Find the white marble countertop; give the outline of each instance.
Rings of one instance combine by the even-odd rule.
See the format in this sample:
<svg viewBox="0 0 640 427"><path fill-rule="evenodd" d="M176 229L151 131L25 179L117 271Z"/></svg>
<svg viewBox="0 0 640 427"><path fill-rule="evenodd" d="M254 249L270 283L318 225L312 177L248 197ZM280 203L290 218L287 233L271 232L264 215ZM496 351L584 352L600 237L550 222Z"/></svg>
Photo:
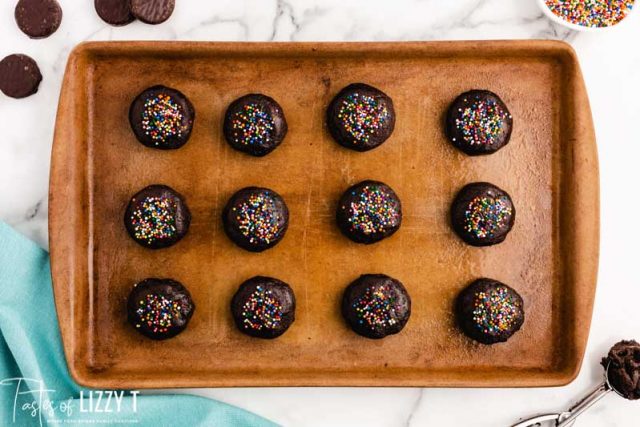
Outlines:
<svg viewBox="0 0 640 427"><path fill-rule="evenodd" d="M36 59L45 77L37 94L21 101L0 96L0 218L45 246L47 238L47 200L49 159L58 96L67 56L75 44L87 40L238 40L349 41L542 38L567 40L577 50L590 96L599 147L601 175L601 251L599 281L593 324L583 368L577 380L563 388L531 389L307 388L231 389L200 389L197 393L243 407L288 426L366 425L371 426L507 426L522 416L563 409L601 380L602 370L597 363L613 343L622 338L640 339L640 319L637 306L640 296L640 274L635 267L638 260L636 219L640 211L640 195L636 187L640 179L640 60L640 13L635 13L625 24L604 33L576 33L554 25L542 14L534 0L459 0L447 2L439 0L179 0L173 17L163 25L153 27L137 22L122 28L111 28L96 16L92 1L60 0L65 14L59 31L46 40L30 40L17 30L13 17L14 0L0 1L0 57L16 52L25 53ZM610 395L577 422L576 427L637 426L640 422L640 404Z"/></svg>

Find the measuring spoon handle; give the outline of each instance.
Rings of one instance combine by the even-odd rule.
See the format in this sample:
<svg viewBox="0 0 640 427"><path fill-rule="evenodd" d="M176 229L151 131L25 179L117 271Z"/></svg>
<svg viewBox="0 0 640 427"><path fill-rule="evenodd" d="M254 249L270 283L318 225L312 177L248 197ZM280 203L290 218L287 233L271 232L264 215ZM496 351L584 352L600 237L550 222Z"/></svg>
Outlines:
<svg viewBox="0 0 640 427"><path fill-rule="evenodd" d="M600 385L566 412L562 413L559 418L557 423L557 427L569 427L575 421L577 417L588 409L610 392L611 392L611 389L606 382L604 382Z"/></svg>

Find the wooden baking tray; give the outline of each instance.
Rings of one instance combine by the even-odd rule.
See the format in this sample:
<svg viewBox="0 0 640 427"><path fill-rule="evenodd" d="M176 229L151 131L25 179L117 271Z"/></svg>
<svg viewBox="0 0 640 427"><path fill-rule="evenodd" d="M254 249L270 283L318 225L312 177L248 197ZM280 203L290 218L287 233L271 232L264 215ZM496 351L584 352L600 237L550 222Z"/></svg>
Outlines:
<svg viewBox="0 0 640 427"><path fill-rule="evenodd" d="M579 371L589 330L596 281L599 235L599 196L596 146L587 96L576 56L567 44L548 41L330 44L137 42L81 44L70 55L61 95L52 158L50 193L50 241L55 298L68 365L74 379L86 386L103 387L296 386L546 386L569 383ZM343 149L331 139L324 125L325 106L340 89L351 82L365 82L382 89L393 98L397 114L396 131L384 145L365 154ZM527 318L522 330L504 345L482 346L463 336L455 326L451 308L456 294L473 279L486 275L515 287L524 296ZM385 273L401 280L413 297L413 314L401 334L377 341L359 337L346 327L338 311L343 288L362 273ZM511 143L494 155L469 158L451 146L443 135L443 115L449 103L461 92L477 87L497 92L509 106L515 122ZM231 244L221 228L220 212L231 193L249 184L270 187L282 194L291 211L290 227L284 240L273 249L256 255ZM491 181L510 192L518 209L517 223L504 244L480 249L463 244L450 229L447 213L454 194L465 184L477 180ZM176 278L189 288L198 307L188 329L178 337L159 343L144 338L126 324L125 301L133 283L150 276ZM150 149L137 143L126 118L131 101L141 90L156 83L178 88L192 100L197 112L192 139L181 149L169 152ZM367 178L385 181L395 189L403 202L404 220L401 229L391 238L370 246L358 245L343 237L333 222L338 196L350 185ZM122 222L124 208L133 193L152 183L168 184L186 196L194 218L187 237L171 248L155 251L140 247L128 237ZM257 274L275 276L291 284L298 298L297 320L286 334L273 341L253 339L236 331L228 308L231 296L242 281ZM225 110L232 100L251 91L270 95L283 105L290 131L281 147L265 158L254 158L232 150L223 139L221 127Z"/></svg>

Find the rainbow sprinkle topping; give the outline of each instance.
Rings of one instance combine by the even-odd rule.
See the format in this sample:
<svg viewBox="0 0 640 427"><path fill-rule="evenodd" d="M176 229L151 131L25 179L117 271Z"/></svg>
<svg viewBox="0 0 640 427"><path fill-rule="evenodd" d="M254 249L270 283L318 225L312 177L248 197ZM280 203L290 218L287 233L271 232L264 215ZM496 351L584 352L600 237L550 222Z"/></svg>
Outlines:
<svg viewBox="0 0 640 427"><path fill-rule="evenodd" d="M632 10L636 0L545 0L547 7L556 15L569 23L586 27L597 28L613 26L617 24L625 18Z"/></svg>
<svg viewBox="0 0 640 427"><path fill-rule="evenodd" d="M272 116L268 112L263 109L256 103L250 103L243 106L243 110L233 114L231 122L233 130L232 138L234 142L244 145L264 145L270 143L274 129L274 124Z"/></svg>
<svg viewBox="0 0 640 427"><path fill-rule="evenodd" d="M242 312L243 322L245 329L261 330L263 329L275 329L280 325L282 318L282 304L274 296L272 290L265 290L263 286L257 286L256 291L253 292L243 306Z"/></svg>
<svg viewBox="0 0 640 427"><path fill-rule="evenodd" d="M388 285L380 285L378 286L372 286L366 289L365 293L356 299L352 306L356 313L359 323L368 325L372 329L383 327L392 326L398 322L395 307L396 299L394 290Z"/></svg>
<svg viewBox="0 0 640 427"><path fill-rule="evenodd" d="M492 334L509 330L514 324L517 319L522 307L521 301L513 296L509 289L503 286L499 286L495 288L485 291L476 292L474 300L473 320L477 327L483 332L488 334Z"/></svg>
<svg viewBox="0 0 640 427"><path fill-rule="evenodd" d="M478 238L490 238L494 236L494 233L507 224L512 214L512 209L509 201L507 197L503 196L495 198L486 196L482 197L478 196L471 200L465 212L465 225L464 229Z"/></svg>
<svg viewBox="0 0 640 427"><path fill-rule="evenodd" d="M158 240L170 239L176 234L175 215L177 207L175 201L167 198L155 197L147 197L143 201L138 209L134 210L130 218L134 233L136 239L145 241L149 244Z"/></svg>
<svg viewBox="0 0 640 427"><path fill-rule="evenodd" d="M167 138L174 137L178 138L182 136L185 127L183 123L184 116L183 111L183 107L179 104L170 96L164 93L160 93L155 96L146 100L142 113L142 121L141 125L146 135L151 138L156 146L164 142Z"/></svg>
<svg viewBox="0 0 640 427"><path fill-rule="evenodd" d="M397 225L400 217L400 207L395 198L379 185L373 184L368 184L358 191L360 192L352 191L351 195L359 197L356 201L351 203L349 207L349 216L348 220L351 225L352 230L356 230L366 235L385 232L389 227L393 227ZM343 205L342 210L347 209Z"/></svg>
<svg viewBox="0 0 640 427"><path fill-rule="evenodd" d="M250 195L247 200L232 208L236 215L240 231L245 237L249 238L249 243L264 243L268 244L279 237L283 227L284 219L281 214L271 193L266 192L255 193Z"/></svg>
<svg viewBox="0 0 640 427"><path fill-rule="evenodd" d="M455 121L456 126L462 134L464 140L471 145L493 145L496 140L502 133L504 120L513 117L493 98L483 99L476 98L467 107L458 109L458 116ZM467 103L469 99L465 98L463 101Z"/></svg>
<svg viewBox="0 0 640 427"><path fill-rule="evenodd" d="M374 97L361 94L356 92L348 96L342 102L338 114L338 118L340 119L345 130L358 141L366 144L369 140L376 132L389 119L389 112L385 104L380 102Z"/></svg>
<svg viewBox="0 0 640 427"><path fill-rule="evenodd" d="M177 323L181 323L182 313L183 309L182 304L178 301L174 301L166 298L165 296L153 293L149 293L142 299L138 300L138 307L136 311L137 319L135 327L139 328L145 325L154 333L166 333Z"/></svg>

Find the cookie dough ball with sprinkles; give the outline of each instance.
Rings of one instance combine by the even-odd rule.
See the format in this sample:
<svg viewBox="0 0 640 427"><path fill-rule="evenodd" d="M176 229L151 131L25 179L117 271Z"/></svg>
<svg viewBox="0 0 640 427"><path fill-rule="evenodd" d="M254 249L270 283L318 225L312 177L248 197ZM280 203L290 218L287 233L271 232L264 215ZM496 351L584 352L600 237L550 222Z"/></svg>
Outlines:
<svg viewBox="0 0 640 427"><path fill-rule="evenodd" d="M513 117L502 100L494 93L484 90L473 90L459 95L453 102L449 108L446 119L446 132L447 136L454 146L469 155L481 155L494 153L509 143L512 131Z"/></svg>
<svg viewBox="0 0 640 427"><path fill-rule="evenodd" d="M524 322L525 316L523 299L514 289L496 280L484 278L475 281L462 291L457 298L455 312L459 326L466 335L480 343L488 345L506 341L516 332L520 329Z"/></svg>
<svg viewBox="0 0 640 427"><path fill-rule="evenodd" d="M231 304L231 309L235 324L240 331L250 336L259 338L270 339L276 338L284 334L295 320L295 314L296 302L294 293L289 285L277 279L269 277L256 276L242 283L232 299Z"/></svg>
<svg viewBox="0 0 640 427"><path fill-rule="evenodd" d="M181 147L189 140L195 118L195 111L193 105L185 95L178 90L159 85L148 88L137 96L130 107L129 118L132 129L138 140L145 146L160 149L176 149Z"/></svg>
<svg viewBox="0 0 640 427"><path fill-rule="evenodd" d="M266 188L248 187L240 190L231 197L224 208L222 214L224 229L229 238L237 245L251 252L261 252L274 246L282 240L288 227L289 215L288 208L283 198L276 192Z"/></svg>
<svg viewBox="0 0 640 427"><path fill-rule="evenodd" d="M343 88L330 104L327 110L327 126L333 138L341 145L350 149L362 152L376 148L387 140L393 132L395 125L395 113L392 99L379 89L362 83L356 83Z"/></svg>
<svg viewBox="0 0 640 427"><path fill-rule="evenodd" d="M131 237L139 244L145 247L153 249L165 248L173 245L183 238L188 231L191 219L191 214L182 195L166 185L152 185L145 188L133 196L126 209L124 219L126 228Z"/></svg>
<svg viewBox="0 0 640 427"><path fill-rule="evenodd" d="M402 219L402 213L401 202L392 188L382 182L367 180L350 187L342 196L338 204L336 218L338 226L344 235L356 243L367 244L375 243L388 237L395 233L400 227Z"/></svg>
<svg viewBox="0 0 640 427"><path fill-rule="evenodd" d="M277 148L281 143L286 135L288 128L282 108L273 98L260 94L251 94L241 97L230 104L225 115L224 128L224 135L230 146L239 151L258 157L265 156Z"/></svg>
<svg viewBox="0 0 640 427"><path fill-rule="evenodd" d="M186 329L195 309L195 305L188 290L180 283L174 280L168 279L148 278L136 284L130 293L127 304L128 321L138 332L147 337L156 340L162 340L174 337Z"/></svg>
<svg viewBox="0 0 640 427"><path fill-rule="evenodd" d="M384 274L367 274L361 276L347 287L344 293L342 303L342 315L353 331L362 336L373 339L380 339L390 335L399 333L405 326L409 319L411 312L411 300L407 291L401 282Z"/></svg>
<svg viewBox="0 0 640 427"><path fill-rule="evenodd" d="M503 242L515 223L516 211L510 196L507 192L492 184L484 182L478 182L467 185L461 189L452 203L451 212L451 219L453 228L458 235L467 243L474 246L489 246Z"/></svg>

